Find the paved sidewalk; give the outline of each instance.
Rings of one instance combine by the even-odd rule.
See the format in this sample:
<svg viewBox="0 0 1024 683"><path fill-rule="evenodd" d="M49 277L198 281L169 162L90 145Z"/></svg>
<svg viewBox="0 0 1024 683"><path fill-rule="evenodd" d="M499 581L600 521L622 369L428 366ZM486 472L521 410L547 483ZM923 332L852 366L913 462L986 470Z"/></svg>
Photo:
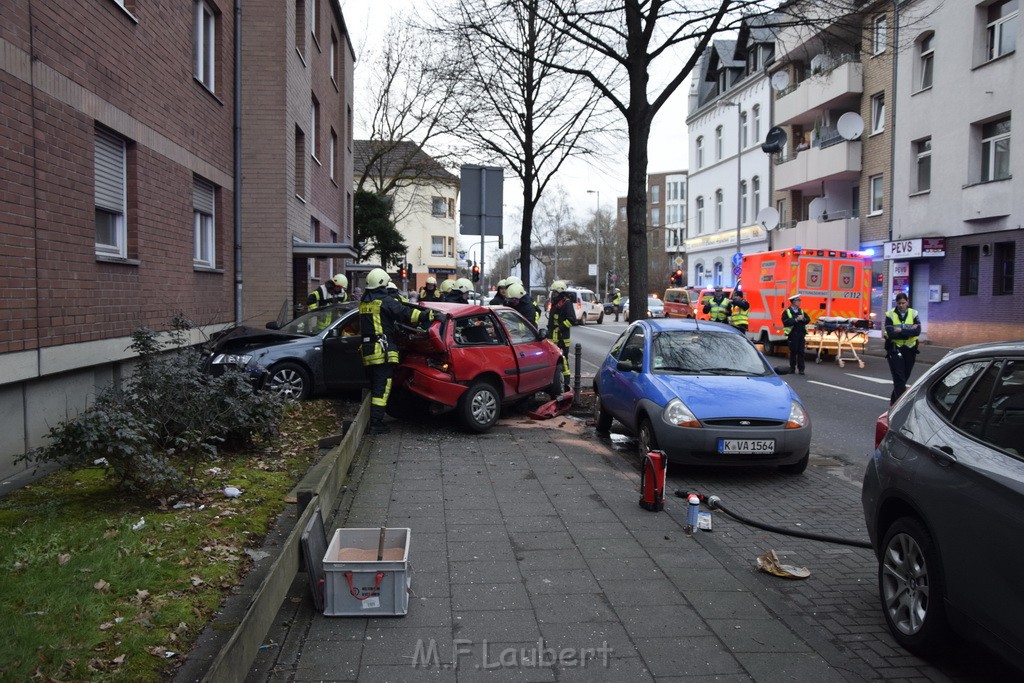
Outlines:
<svg viewBox="0 0 1024 683"><path fill-rule="evenodd" d="M351 508L327 527L411 527L412 591L408 616L397 618L327 618L313 612L308 589L297 582L282 610L247 680L472 681L486 676L509 680L661 680L726 678L730 680L862 680L872 673L807 627L790 629L781 600L764 600L749 557L739 563L716 549L715 533L687 537L681 525L685 512L676 498L670 513L648 513L638 506L638 471L578 420L562 417L542 424L518 416L500 423L486 435L438 435L438 424L392 424L393 433L369 440L352 486ZM414 667L417 650L427 652L433 643L438 657Z"/></svg>

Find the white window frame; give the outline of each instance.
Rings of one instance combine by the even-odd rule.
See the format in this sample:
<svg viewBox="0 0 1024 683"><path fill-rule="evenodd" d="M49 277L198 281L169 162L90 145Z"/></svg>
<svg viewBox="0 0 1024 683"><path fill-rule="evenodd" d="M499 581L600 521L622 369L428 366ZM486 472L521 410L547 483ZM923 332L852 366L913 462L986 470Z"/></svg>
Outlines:
<svg viewBox="0 0 1024 683"><path fill-rule="evenodd" d="M319 0L311 0L310 11L310 31L314 41L319 42L317 33L318 29Z"/></svg>
<svg viewBox="0 0 1024 683"><path fill-rule="evenodd" d="M431 257L446 257L446 238L443 236L432 235L431 238Z"/></svg>
<svg viewBox="0 0 1024 683"><path fill-rule="evenodd" d="M712 284L715 286L723 285L724 265L721 260L716 260L713 265L713 277Z"/></svg>
<svg viewBox="0 0 1024 683"><path fill-rule="evenodd" d="M884 132L885 128L885 92L875 94L871 98L871 127L872 125L871 135Z"/></svg>
<svg viewBox="0 0 1024 683"><path fill-rule="evenodd" d="M126 200L127 190L127 144L123 138L104 130L97 130L95 142L96 146L94 165L95 182L94 203L97 216L109 217L113 227L112 242L102 241L98 232L96 233L95 246L96 255L123 258L127 258ZM103 173L102 165L106 165L108 182L100 182L100 178Z"/></svg>
<svg viewBox="0 0 1024 683"><path fill-rule="evenodd" d="M748 120L748 116L747 112L740 112L740 141L741 149L746 149L749 145L748 132L748 128L747 124Z"/></svg>
<svg viewBox="0 0 1024 683"><path fill-rule="evenodd" d="M915 184L914 193L921 193L930 192L931 186L931 143L932 139L929 137L914 142L915 166L914 180ZM923 183L921 181L922 171L927 171L927 179L926 186L922 187Z"/></svg>
<svg viewBox="0 0 1024 683"><path fill-rule="evenodd" d="M431 199L431 216L442 218L446 217L448 212L448 203L446 198L437 196L433 196Z"/></svg>
<svg viewBox="0 0 1024 683"><path fill-rule="evenodd" d="M755 144L761 140L760 125L760 105L754 105L752 108L752 138Z"/></svg>
<svg viewBox="0 0 1024 683"><path fill-rule="evenodd" d="M660 185L651 185L651 199L652 203L660 203L661 199Z"/></svg>
<svg viewBox="0 0 1024 683"><path fill-rule="evenodd" d="M1019 0L1002 0L993 3L986 8L988 22L986 26L986 56L988 61L992 60L1015 51L1017 27L1016 23L1019 16L1019 6L1005 16L1000 16L993 20L989 20L993 9L1014 3ZM1009 46L1005 44L1008 38Z"/></svg>
<svg viewBox="0 0 1024 683"><path fill-rule="evenodd" d="M934 74L934 43L935 33L930 33L920 39L919 46L919 90L925 90L931 88L933 84Z"/></svg>
<svg viewBox="0 0 1024 683"><path fill-rule="evenodd" d="M704 164L704 140L703 136L698 136L696 140L696 165L698 169L703 168Z"/></svg>
<svg viewBox="0 0 1024 683"><path fill-rule="evenodd" d="M705 273L705 269L703 263L697 263L695 266L694 273L695 277L694 278L696 286L703 287L704 283Z"/></svg>
<svg viewBox="0 0 1024 683"><path fill-rule="evenodd" d="M337 89L337 66L338 40L333 28L331 34L331 42L329 55L330 61L330 68L329 70L331 79Z"/></svg>
<svg viewBox="0 0 1024 683"><path fill-rule="evenodd" d="M660 207L653 207L651 210L651 223L652 227L659 227L661 223L661 216Z"/></svg>
<svg viewBox="0 0 1024 683"><path fill-rule="evenodd" d="M196 0L194 7L194 56L195 78L209 90L214 93L216 84L215 79L216 28L216 16L209 4L204 0Z"/></svg>
<svg viewBox="0 0 1024 683"><path fill-rule="evenodd" d="M875 17L872 23L872 36L871 40L872 46L872 54L877 55L882 53L886 50L887 44L887 16L883 14Z"/></svg>
<svg viewBox="0 0 1024 683"><path fill-rule="evenodd" d="M884 206L884 190L883 175L879 174L869 178L869 216L882 215Z"/></svg>
<svg viewBox="0 0 1024 683"><path fill-rule="evenodd" d="M337 139L338 141L337 133L331 127L329 146L330 144L329 153L329 177L333 180L335 179L336 167Z"/></svg>
<svg viewBox="0 0 1024 683"><path fill-rule="evenodd" d="M982 151L981 157L982 161L981 178L982 182L1006 179L1012 176L1009 162L1010 161L1012 128L1006 131L993 134L988 137L982 137L981 147ZM1006 174L997 176L998 168L996 159L1004 157L1008 160ZM984 124L981 129L984 136L984 127L1005 121L1009 126L1012 120L1008 117ZM1005 152L997 155L999 145L1005 142Z"/></svg>
<svg viewBox="0 0 1024 683"><path fill-rule="evenodd" d="M748 182L743 179L740 184L740 220L741 224L746 224L748 217Z"/></svg>
<svg viewBox="0 0 1024 683"><path fill-rule="evenodd" d="M310 280L319 280L318 273L316 267L316 258L307 258L308 276ZM315 243L317 242L317 232L318 222L312 215L310 218L310 227L309 238L310 242Z"/></svg>
<svg viewBox="0 0 1024 683"><path fill-rule="evenodd" d="M752 211L751 215L756 216L759 210L760 198L760 181L759 176L753 176L751 183Z"/></svg>
<svg viewBox="0 0 1024 683"><path fill-rule="evenodd" d="M715 145L716 161L721 160L723 156L723 126L718 126L715 131Z"/></svg>
<svg viewBox="0 0 1024 683"><path fill-rule="evenodd" d="M312 158L319 163L319 159L317 155L318 145L318 135L319 109L319 103L314 94L311 98L310 139L310 151Z"/></svg>
<svg viewBox="0 0 1024 683"><path fill-rule="evenodd" d="M704 214L705 204L703 196L698 196L696 199L696 222L698 234L704 233Z"/></svg>
<svg viewBox="0 0 1024 683"><path fill-rule="evenodd" d="M721 230L722 226L724 202L724 193L721 189L715 191L715 230Z"/></svg>

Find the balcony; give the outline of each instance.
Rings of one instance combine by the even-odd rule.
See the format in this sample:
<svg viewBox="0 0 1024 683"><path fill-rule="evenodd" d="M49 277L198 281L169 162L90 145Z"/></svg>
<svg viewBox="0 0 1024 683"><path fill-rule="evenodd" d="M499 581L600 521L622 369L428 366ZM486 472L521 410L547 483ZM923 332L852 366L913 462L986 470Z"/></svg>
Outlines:
<svg viewBox="0 0 1024 683"><path fill-rule="evenodd" d="M826 71L813 75L797 85L795 89L776 99L775 104L774 125L778 126L810 123L817 118L820 111L826 108L839 108L843 101L857 99L863 92L863 65L858 61L845 61ZM856 59L850 55L849 60Z"/></svg>
<svg viewBox="0 0 1024 683"><path fill-rule="evenodd" d="M860 240L859 218L840 217L832 220L813 219L796 222L795 227L784 229L780 228L772 233L772 249L784 249L799 246L806 248L834 250L855 250L859 248Z"/></svg>
<svg viewBox="0 0 1024 683"><path fill-rule="evenodd" d="M964 186L960 201L963 221L983 220L1006 216L1012 214L1013 198L1012 176L1001 180L976 183Z"/></svg>
<svg viewBox="0 0 1024 683"><path fill-rule="evenodd" d="M862 142L858 140L850 141L834 137L827 146L815 146L797 153L795 157L783 158L778 161L774 171L774 190L807 189L811 187L818 187L821 181L830 180L852 179L858 177L861 171Z"/></svg>

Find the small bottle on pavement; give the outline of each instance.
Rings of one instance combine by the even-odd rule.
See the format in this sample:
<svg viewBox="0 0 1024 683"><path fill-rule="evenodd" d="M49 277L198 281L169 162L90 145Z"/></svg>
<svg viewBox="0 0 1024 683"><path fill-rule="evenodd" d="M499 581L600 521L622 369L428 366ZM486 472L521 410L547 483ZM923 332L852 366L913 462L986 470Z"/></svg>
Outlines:
<svg viewBox="0 0 1024 683"><path fill-rule="evenodd" d="M692 533L698 527L698 516L700 499L698 495L691 493L688 497L688 508L686 529L687 533Z"/></svg>

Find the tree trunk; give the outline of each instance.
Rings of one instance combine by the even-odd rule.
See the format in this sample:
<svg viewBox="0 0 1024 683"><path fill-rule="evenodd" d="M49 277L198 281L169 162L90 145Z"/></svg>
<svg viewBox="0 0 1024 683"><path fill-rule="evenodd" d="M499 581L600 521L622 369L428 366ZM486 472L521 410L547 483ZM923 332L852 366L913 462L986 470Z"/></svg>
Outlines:
<svg viewBox="0 0 1024 683"><path fill-rule="evenodd" d="M633 111L633 118L630 122L629 131L627 198L626 212L627 216L627 251L629 278L629 299L630 321L645 318L647 314L648 281L647 218L647 176L648 154L647 149L651 127L647 114L638 115Z"/></svg>

